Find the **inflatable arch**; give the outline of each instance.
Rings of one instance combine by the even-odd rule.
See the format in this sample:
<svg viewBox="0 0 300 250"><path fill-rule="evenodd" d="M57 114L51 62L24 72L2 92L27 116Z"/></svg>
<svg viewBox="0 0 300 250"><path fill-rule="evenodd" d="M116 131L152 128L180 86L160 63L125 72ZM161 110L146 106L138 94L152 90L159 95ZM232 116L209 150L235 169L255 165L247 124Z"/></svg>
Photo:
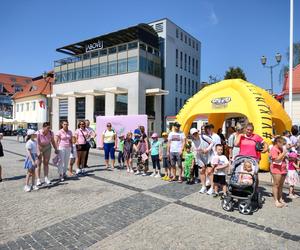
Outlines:
<svg viewBox="0 0 300 250"><path fill-rule="evenodd" d="M241 79L229 79L213 84L204 88L188 100L176 117L176 120L181 124L181 128L186 135L189 133L189 130L194 119L199 115L207 115L209 122L214 124L216 129L222 127L224 121L232 117L244 116L247 117L248 121L253 123L255 128L255 133L263 137L268 144L270 145L274 128L277 134L281 134L286 129L290 130L292 125L291 120L280 103L271 96L268 92L257 86ZM260 169L267 171L269 170L268 154L266 153L261 156Z"/></svg>

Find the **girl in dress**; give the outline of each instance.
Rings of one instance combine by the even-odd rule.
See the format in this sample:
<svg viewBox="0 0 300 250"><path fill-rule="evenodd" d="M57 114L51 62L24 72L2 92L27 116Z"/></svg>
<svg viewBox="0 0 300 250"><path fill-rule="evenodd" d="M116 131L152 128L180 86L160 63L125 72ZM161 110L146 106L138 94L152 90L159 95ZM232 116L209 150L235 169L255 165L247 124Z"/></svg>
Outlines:
<svg viewBox="0 0 300 250"><path fill-rule="evenodd" d="M123 150L124 158L128 174L129 172L134 173L133 169L132 168L132 161L134 146L135 148L134 143L132 139L132 133L130 132L128 132L126 136L126 140L124 142L124 146Z"/></svg>
<svg viewBox="0 0 300 250"><path fill-rule="evenodd" d="M31 190L31 186L29 185L30 177L32 178L32 189L34 190L38 190L38 189L37 185L33 184L35 183L35 170L37 166L37 148L36 135L34 130L30 129L27 132L26 147L25 145L27 156L24 165L24 169L27 169L26 180L24 190L26 192L30 192Z"/></svg>
<svg viewBox="0 0 300 250"><path fill-rule="evenodd" d="M299 170L299 164L298 157L297 153L293 152L290 152L288 156L289 163L288 164L288 171L286 181L287 184L289 184L289 193L288 198L289 198L293 199L297 197L295 194L294 187L296 185L299 183L299 176L297 170Z"/></svg>

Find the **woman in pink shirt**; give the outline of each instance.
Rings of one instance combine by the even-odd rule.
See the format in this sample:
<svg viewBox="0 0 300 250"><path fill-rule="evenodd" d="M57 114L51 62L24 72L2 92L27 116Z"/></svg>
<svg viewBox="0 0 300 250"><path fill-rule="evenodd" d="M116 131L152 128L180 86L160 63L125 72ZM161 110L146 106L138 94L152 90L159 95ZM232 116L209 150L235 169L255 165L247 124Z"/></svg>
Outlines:
<svg viewBox="0 0 300 250"><path fill-rule="evenodd" d="M60 129L57 133L55 138L56 144L58 148L59 154L59 156L61 160L58 167L58 171L60 176L60 180L63 181L66 175L67 168L69 163L70 154L73 150L72 143L72 133L68 128L68 121L63 121L62 124L62 129Z"/></svg>
<svg viewBox="0 0 300 250"><path fill-rule="evenodd" d="M77 167L76 172L77 175L81 173L82 174L84 174L84 167L86 155L90 145L88 142L88 141L91 136L91 131L89 131L86 127L85 121L80 121L78 125L78 129L76 129L75 134L76 140L76 144L77 156L76 163Z"/></svg>
<svg viewBox="0 0 300 250"><path fill-rule="evenodd" d="M245 156L249 156L253 158L258 162L259 162L261 155L261 153L263 153L267 152L268 148L268 144L264 142L263 138L258 135L253 133L254 131L254 126L252 123L248 123L246 127L246 133L244 134L239 134L236 139L235 144L236 147L240 147L240 150L239 155ZM256 143L260 143L264 146L263 147L261 152L257 151L256 147Z"/></svg>
<svg viewBox="0 0 300 250"><path fill-rule="evenodd" d="M41 165L43 162L44 169L44 173L45 183L47 184L51 184L50 180L48 178L49 166L49 162L51 154L51 145L54 147L56 155L58 152L54 139L54 136L52 131L50 129L50 123L46 121L43 125L42 129L37 132L37 147L38 161L38 165L36 169L37 182L36 185L41 185L40 175L41 173Z"/></svg>
<svg viewBox="0 0 300 250"><path fill-rule="evenodd" d="M273 197L275 201L275 205L277 208L281 208L285 206L286 205L282 197L282 192L284 181L286 177L287 171L286 160L287 154L287 150L284 146L285 141L283 137L279 136L275 138L274 142L274 146L272 147L270 152L271 166L270 170L273 178L273 185L272 189Z"/></svg>

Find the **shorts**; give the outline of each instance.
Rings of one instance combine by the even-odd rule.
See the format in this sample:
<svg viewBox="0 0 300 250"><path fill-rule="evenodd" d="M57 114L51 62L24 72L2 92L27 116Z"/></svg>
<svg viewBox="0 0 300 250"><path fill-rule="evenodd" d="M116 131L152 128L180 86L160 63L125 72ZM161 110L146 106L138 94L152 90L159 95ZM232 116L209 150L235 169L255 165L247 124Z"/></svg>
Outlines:
<svg viewBox="0 0 300 250"><path fill-rule="evenodd" d="M182 168L182 159L178 152L171 152L170 155L170 162L172 167L175 167L176 166L176 162L178 166L180 168Z"/></svg>
<svg viewBox="0 0 300 250"><path fill-rule="evenodd" d="M226 176L224 175L218 175L214 174L213 177L213 181L215 184L226 185Z"/></svg>
<svg viewBox="0 0 300 250"><path fill-rule="evenodd" d="M285 165L281 164L273 164L275 163L271 164L270 170L272 174L276 174L285 175L287 174L287 170Z"/></svg>
<svg viewBox="0 0 300 250"><path fill-rule="evenodd" d="M42 157L46 158L50 159L51 153L51 144L47 144L49 145L39 146L41 147L40 152L40 156L44 156Z"/></svg>
<svg viewBox="0 0 300 250"><path fill-rule="evenodd" d="M170 168L171 166L169 159L167 157L163 157L163 168Z"/></svg>
<svg viewBox="0 0 300 250"><path fill-rule="evenodd" d="M114 149L115 143L104 143L105 161L106 160L110 159L109 158L109 155L111 159L114 160L115 158L115 147Z"/></svg>

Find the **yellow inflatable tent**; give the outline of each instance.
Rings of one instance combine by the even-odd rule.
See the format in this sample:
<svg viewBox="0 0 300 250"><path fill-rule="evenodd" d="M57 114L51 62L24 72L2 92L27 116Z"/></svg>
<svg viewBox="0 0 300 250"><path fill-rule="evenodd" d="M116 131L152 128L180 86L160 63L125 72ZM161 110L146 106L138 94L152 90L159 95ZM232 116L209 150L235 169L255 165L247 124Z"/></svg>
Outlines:
<svg viewBox="0 0 300 250"><path fill-rule="evenodd" d="M176 120L181 124L181 128L186 135L189 133L189 130L194 119L199 115L207 115L209 123L215 124L215 129L222 127L224 121L229 118L243 116L247 117L248 121L253 123L255 128L255 133L263 137L269 145L271 142L273 125L277 134L281 134L285 129L290 130L292 125L291 120L279 102L271 96L268 92L257 86L241 79L229 79L213 84L204 88L188 100L176 117ZM267 171L269 170L268 154L266 153L261 156L260 169Z"/></svg>

